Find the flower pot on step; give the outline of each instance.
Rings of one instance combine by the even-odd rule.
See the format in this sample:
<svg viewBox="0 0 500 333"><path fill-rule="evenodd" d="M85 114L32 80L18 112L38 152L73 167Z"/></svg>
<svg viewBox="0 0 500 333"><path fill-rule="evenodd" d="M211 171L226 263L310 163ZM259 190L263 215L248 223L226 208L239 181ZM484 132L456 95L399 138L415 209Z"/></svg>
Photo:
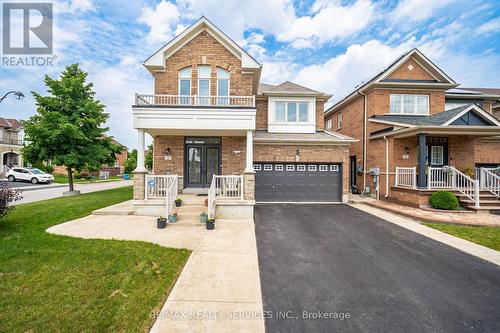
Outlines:
<svg viewBox="0 0 500 333"><path fill-rule="evenodd" d="M175 205L176 207L180 207L182 202L182 199L176 199L175 201Z"/></svg>
<svg viewBox="0 0 500 333"><path fill-rule="evenodd" d="M168 216L168 220L170 223L174 223L177 222L177 213L173 213L175 214L171 214Z"/></svg>
<svg viewBox="0 0 500 333"><path fill-rule="evenodd" d="M203 213L200 214L200 223L207 223L208 217L208 215L207 214L203 212Z"/></svg>
<svg viewBox="0 0 500 333"><path fill-rule="evenodd" d="M213 230L215 227L215 219L211 218L213 219L208 219L206 223L206 229L209 230Z"/></svg>

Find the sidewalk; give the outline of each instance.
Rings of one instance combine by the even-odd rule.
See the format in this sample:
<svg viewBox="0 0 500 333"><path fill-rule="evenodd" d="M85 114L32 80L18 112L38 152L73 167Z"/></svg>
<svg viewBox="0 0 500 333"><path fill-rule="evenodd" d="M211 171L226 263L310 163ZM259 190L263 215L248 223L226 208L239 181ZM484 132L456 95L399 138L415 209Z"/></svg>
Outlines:
<svg viewBox="0 0 500 333"><path fill-rule="evenodd" d="M156 229L156 219L152 217L121 215L92 215L51 227L47 231L51 233L76 237L89 238L131 240L145 241L168 247L193 249L191 255L161 311L156 314L157 319L150 332L199 332L203 331L224 332L264 332L263 310L254 226L253 220L217 220L215 230L207 231L202 223L186 222L180 221L163 229ZM122 208L125 215L129 209L127 202L109 207L108 211ZM106 214L102 210L96 213Z"/></svg>
<svg viewBox="0 0 500 333"><path fill-rule="evenodd" d="M444 212L432 210L426 210L414 207L407 206L381 200L377 200L370 198L362 198L358 195L349 195L349 202L355 204L362 203L370 206L388 211L403 216L422 222L427 222L448 223L466 225L489 226L496 226L500 227L500 215L490 214L478 214L474 212L465 211L463 212Z"/></svg>

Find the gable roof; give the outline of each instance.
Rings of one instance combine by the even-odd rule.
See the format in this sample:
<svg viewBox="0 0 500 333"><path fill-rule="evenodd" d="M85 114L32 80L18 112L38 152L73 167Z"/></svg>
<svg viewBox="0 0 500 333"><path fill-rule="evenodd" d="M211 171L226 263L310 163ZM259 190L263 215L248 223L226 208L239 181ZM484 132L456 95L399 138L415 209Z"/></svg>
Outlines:
<svg viewBox="0 0 500 333"><path fill-rule="evenodd" d="M452 79L421 52L417 48L413 48L400 56L387 67L364 83L364 82L355 87L354 91L350 92L346 97L337 102L325 111L325 115L333 111L339 107L349 102L363 92L374 86L385 87L407 88L420 87L427 87L431 86L435 87L452 88L459 85ZM411 58L432 76L436 80L401 80L387 79L391 74L410 58Z"/></svg>
<svg viewBox="0 0 500 333"><path fill-rule="evenodd" d="M2 127L10 129L18 130L22 128L23 128L23 126L21 122L19 120L10 118L6 118L0 117L0 127Z"/></svg>
<svg viewBox="0 0 500 333"><path fill-rule="evenodd" d="M442 112L433 114L428 116L408 115L374 115L369 118L370 121L390 125L394 125L399 127L408 128L428 127L469 126L466 124L460 124L459 121L463 116L469 113L473 115L475 118L480 119L482 124L477 123L471 126L489 126L500 127L500 121L491 115L476 104L470 104L468 105L462 106Z"/></svg>
<svg viewBox="0 0 500 333"><path fill-rule="evenodd" d="M205 17L203 16L166 44L147 59L144 62L144 66L151 72L165 70L165 59L174 53L194 38L203 31L206 31L231 52L242 61L242 68L248 69L261 70L262 65L259 63L249 54L229 37L210 21Z"/></svg>
<svg viewBox="0 0 500 333"><path fill-rule="evenodd" d="M258 89L258 95L283 95L306 96L324 96L328 98L332 96L326 94L300 85L290 81L286 81L282 83L277 85L272 85L268 84L260 83Z"/></svg>

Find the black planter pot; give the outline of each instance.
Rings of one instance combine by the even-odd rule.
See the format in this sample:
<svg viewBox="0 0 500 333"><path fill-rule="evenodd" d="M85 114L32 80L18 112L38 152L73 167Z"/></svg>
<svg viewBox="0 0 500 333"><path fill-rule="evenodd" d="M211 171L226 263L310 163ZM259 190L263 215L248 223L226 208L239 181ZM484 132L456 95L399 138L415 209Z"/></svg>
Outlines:
<svg viewBox="0 0 500 333"><path fill-rule="evenodd" d="M206 223L206 229L209 230L213 230L215 227L215 222L213 221L209 222L208 220Z"/></svg>
<svg viewBox="0 0 500 333"><path fill-rule="evenodd" d="M167 219L163 218L158 218L157 221L157 227L158 229L162 229L166 227L167 221Z"/></svg>
<svg viewBox="0 0 500 333"><path fill-rule="evenodd" d="M176 207L180 207L182 202L179 202L175 201L175 205Z"/></svg>

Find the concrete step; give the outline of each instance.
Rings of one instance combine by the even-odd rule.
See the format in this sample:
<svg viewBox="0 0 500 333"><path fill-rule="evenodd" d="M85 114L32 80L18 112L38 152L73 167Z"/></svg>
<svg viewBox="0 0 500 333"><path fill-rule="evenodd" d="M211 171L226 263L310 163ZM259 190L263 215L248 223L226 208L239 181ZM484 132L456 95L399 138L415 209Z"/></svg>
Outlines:
<svg viewBox="0 0 500 333"><path fill-rule="evenodd" d="M500 200L484 200L480 199L480 205L494 205L492 206L500 205ZM464 199L459 201L468 205L474 205L474 201L469 199Z"/></svg>
<svg viewBox="0 0 500 333"><path fill-rule="evenodd" d="M467 209L474 210L480 212L500 212L500 205L494 206L482 206L478 208L476 208L472 205L470 206L468 206Z"/></svg>
<svg viewBox="0 0 500 333"><path fill-rule="evenodd" d="M208 197L192 195L181 194L181 195L178 196L178 198L182 199L182 205L205 205L205 199L208 199Z"/></svg>

